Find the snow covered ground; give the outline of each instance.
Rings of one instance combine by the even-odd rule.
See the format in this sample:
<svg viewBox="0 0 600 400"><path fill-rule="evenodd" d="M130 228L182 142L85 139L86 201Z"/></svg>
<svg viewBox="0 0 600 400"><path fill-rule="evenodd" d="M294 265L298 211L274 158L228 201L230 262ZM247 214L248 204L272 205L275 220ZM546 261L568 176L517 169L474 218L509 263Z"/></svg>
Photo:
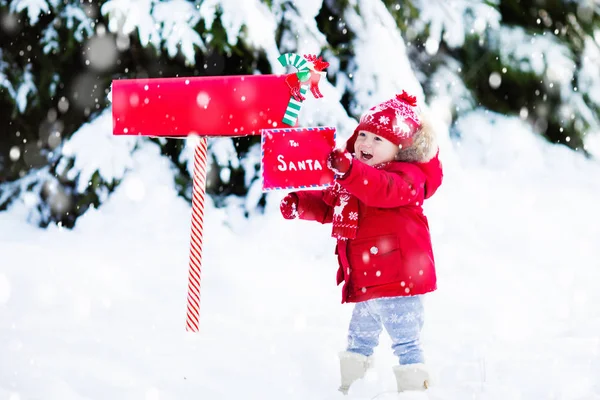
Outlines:
<svg viewBox="0 0 600 400"><path fill-rule="evenodd" d="M340 293L334 282L336 267L329 227L303 221L284 221L277 210L281 192L270 195L265 215L244 220L231 211L207 206L200 334L185 333L190 208L173 189L171 170L155 145L149 143L135 153L133 168L121 186L101 208L87 213L72 231L52 227L41 231L23 222L21 206L0 214L0 399L19 400L146 399L339 399L337 352L343 349L351 305L339 305ZM437 385L430 393L437 399L562 399L585 400L600 399L600 295L599 228L600 166L562 147L549 145L529 134L519 121L475 112L456 126L466 128L461 143L442 142L447 180L427 206L438 264L439 290L428 296L424 342ZM390 341L383 335L374 370L352 388L350 398L369 398L394 388Z"/></svg>

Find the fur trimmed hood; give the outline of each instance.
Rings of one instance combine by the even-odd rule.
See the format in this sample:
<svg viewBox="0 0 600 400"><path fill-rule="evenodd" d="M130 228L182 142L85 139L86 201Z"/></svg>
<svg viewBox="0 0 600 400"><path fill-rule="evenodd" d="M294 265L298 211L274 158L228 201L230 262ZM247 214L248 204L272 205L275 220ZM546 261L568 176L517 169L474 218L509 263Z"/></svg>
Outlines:
<svg viewBox="0 0 600 400"><path fill-rule="evenodd" d="M427 116L421 115L421 127L414 135L412 139L412 143L408 146L400 149L398 154L395 160L406 162L427 163L435 156L438 151L438 146L436 137L436 133L432 125L431 119Z"/></svg>

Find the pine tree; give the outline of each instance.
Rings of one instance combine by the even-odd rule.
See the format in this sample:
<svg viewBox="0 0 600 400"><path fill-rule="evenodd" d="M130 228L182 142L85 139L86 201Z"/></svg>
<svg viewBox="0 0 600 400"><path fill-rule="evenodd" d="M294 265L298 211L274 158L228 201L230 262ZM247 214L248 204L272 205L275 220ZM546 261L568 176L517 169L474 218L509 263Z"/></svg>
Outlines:
<svg viewBox="0 0 600 400"><path fill-rule="evenodd" d="M77 162L77 156L64 146L84 124L98 118L110 105L107 97L112 79L127 78L245 74L271 72L263 52L251 48L241 39L231 46L221 20L222 10L215 6L209 22L200 17L200 3L150 1L148 10L139 9L140 3L132 3L136 10L125 10L115 1L83 2L77 1L0 1L0 120L7 121L6 133L0 137L0 210L5 209L17 199L28 198L32 221L42 226L54 221L72 227L77 217L91 206L97 207L119 183L125 169L113 176L107 176L99 170L84 172ZM230 194L244 195L247 189L244 171L238 162L256 139L235 139L231 157L224 160L213 157L213 174L207 189L218 200ZM183 155L184 141L153 139L179 170L176 180L182 194L189 193L191 182ZM131 152L136 148L135 141L122 141ZM221 168L230 168L231 174L218 173Z"/></svg>
<svg viewBox="0 0 600 400"><path fill-rule="evenodd" d="M423 71L421 81L429 97L448 95L454 99L453 119L475 108L479 107L508 115L517 115L530 123L534 130L552 142L564 144L585 154L585 135L600 129L600 98L597 94L600 87L600 56L598 34L600 27L600 7L592 1L556 0L527 0L432 2L422 0L396 1L385 0L405 38L411 45L411 57L417 70ZM454 87L442 87L447 82L455 82Z"/></svg>
<svg viewBox="0 0 600 400"><path fill-rule="evenodd" d="M117 78L130 78L283 73L276 56L286 52L318 52L330 63L326 80L341 96L313 106L308 102L302 123L313 125L336 124L342 136L351 132L355 118L390 90L401 90L402 81L383 72L387 63L402 62L401 54L405 47L428 102L442 97L450 99L453 122L473 110L486 109L523 118L547 139L585 152L585 135L599 127L600 94L600 8L590 0L459 0L451 2L440 0L328 0L307 4L291 0L245 0L237 5L227 1L150 0L141 2L58 0L0 0L0 119L3 133L0 137L0 211L20 201L32 210L31 221L42 226L57 222L69 227L90 207L99 207L121 181L142 141L152 141L172 163L181 195L190 198L191 149L181 140L110 137L110 83ZM260 148L257 137L209 140L210 170L206 188L218 206L236 203L247 213L260 209L264 201L259 185ZM370 42L385 40L391 51L385 55L372 52ZM88 128L91 121L104 123L107 135L102 136ZM98 158L115 157L111 172L102 168ZM387 32L375 37L367 26L375 23ZM105 154L95 154L95 146L114 146ZM256 34L272 24L274 35Z"/></svg>

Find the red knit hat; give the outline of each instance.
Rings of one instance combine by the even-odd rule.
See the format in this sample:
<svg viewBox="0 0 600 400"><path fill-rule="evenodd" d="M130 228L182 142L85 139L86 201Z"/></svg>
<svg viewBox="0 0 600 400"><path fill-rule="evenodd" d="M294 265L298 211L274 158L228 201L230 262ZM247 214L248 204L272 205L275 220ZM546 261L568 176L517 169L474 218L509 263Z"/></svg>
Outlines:
<svg viewBox="0 0 600 400"><path fill-rule="evenodd" d="M353 154L354 150L354 145L359 131L366 131L378 135L403 148L411 146L414 134L421 128L421 122L416 111L416 97L409 95L404 90L401 94L397 95L393 98L371 108L361 116L359 123L352 136L347 142L346 149Z"/></svg>

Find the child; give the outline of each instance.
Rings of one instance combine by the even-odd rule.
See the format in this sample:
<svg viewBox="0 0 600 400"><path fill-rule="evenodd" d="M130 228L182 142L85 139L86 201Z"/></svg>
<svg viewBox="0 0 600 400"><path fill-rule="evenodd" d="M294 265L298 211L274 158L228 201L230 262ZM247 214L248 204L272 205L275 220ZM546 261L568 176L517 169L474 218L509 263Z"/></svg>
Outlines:
<svg viewBox="0 0 600 400"><path fill-rule="evenodd" d="M420 342L420 334L424 319L421 295L436 290L436 276L428 223L422 209L424 199L431 197L441 184L442 174L433 132L420 118L416 109L416 99L404 92L368 110L361 118L345 149L335 149L328 157L328 167L336 173L336 185L321 191L303 191L290 193L281 202L281 212L285 219L297 218L333 224L333 235L337 240L336 252L339 264L337 283L345 282L342 289L342 303L350 302L355 304L349 327L347 351L340 353L341 385L339 389L346 395L351 384L365 375L381 332L384 327L393 341L392 348L400 363L394 369L398 391L428 389L429 379Z"/></svg>

